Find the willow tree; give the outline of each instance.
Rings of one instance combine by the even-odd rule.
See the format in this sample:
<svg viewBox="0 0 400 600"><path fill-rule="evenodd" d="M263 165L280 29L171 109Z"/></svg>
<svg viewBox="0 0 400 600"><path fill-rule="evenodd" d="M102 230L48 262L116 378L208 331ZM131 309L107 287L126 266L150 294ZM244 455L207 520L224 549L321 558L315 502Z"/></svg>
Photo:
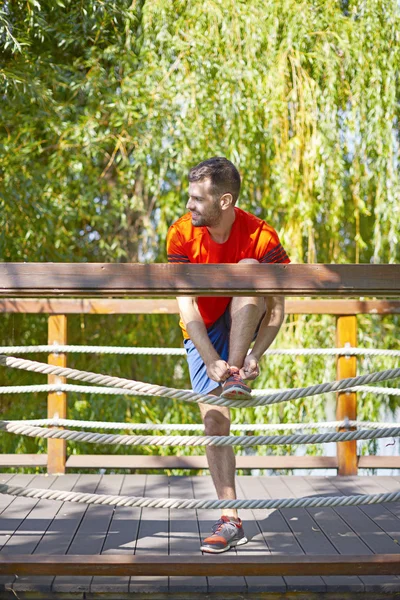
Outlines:
<svg viewBox="0 0 400 600"><path fill-rule="evenodd" d="M201 3L178 0L123 1L17 0L4 4L0 12L2 93L0 208L0 247L2 260L164 261L166 227L185 210L188 168L212 155L225 155L236 164L244 177L240 205L266 219L277 228L292 259L297 262L394 262L399 260L400 200L399 169L399 114L400 18L397 0L302 0L243 0L205 0ZM269 385L303 384L322 376L314 367L281 361L278 376L272 367L264 372ZM318 334L305 327L305 319L293 319L281 333L287 344L326 344L325 326L332 332L332 322L326 319ZM361 335L369 343L382 331L380 323L366 322ZM396 347L392 320L385 325L386 343ZM129 324L126 320L115 343L129 342ZM284 419L300 416L302 404L285 409ZM79 339L81 330L78 323L70 335ZM157 337L149 335L148 344L157 344Z"/></svg>

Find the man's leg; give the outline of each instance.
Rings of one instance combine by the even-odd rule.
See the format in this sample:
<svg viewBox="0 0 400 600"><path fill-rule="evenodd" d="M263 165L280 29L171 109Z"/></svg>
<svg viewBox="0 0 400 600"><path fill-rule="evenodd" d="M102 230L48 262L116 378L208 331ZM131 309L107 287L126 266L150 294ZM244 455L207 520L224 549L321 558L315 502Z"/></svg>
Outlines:
<svg viewBox="0 0 400 600"><path fill-rule="evenodd" d="M211 534L202 540L200 548L204 553L222 553L234 547L247 543L242 523L238 516L237 510L229 509L223 509L221 518L213 525ZM235 459L233 448L228 446L222 447L214 447L208 446L206 450L209 467L215 488L219 499L236 499L235 480ZM228 435L230 428L230 416L228 408L199 404L207 435ZM208 393L215 395L220 395L220 387Z"/></svg>
<svg viewBox="0 0 400 600"><path fill-rule="evenodd" d="M229 446L219 447L206 446L206 452L211 476L219 499L236 499L235 484L235 459L233 448ZM217 396L221 395L222 387L217 383L210 380L207 374L205 365L196 348L191 340L185 340L184 345L186 350L192 386L195 392ZM229 435L230 429L230 413L228 408L199 403L199 407L205 430L205 435L215 436L222 435ZM229 345L229 330L227 321L224 316L218 320L209 331L210 340L218 353L225 361L228 357ZM230 517L237 518L237 510L227 510L222 513Z"/></svg>
<svg viewBox="0 0 400 600"><path fill-rule="evenodd" d="M244 359L245 359L258 326L266 310L265 301L264 297L233 297L230 306L231 321L232 319L230 334L228 363L230 367L242 368ZM244 259L239 263L254 263L258 264L258 261L254 259Z"/></svg>
<svg viewBox="0 0 400 600"><path fill-rule="evenodd" d="M236 464L234 452L232 446L224 446L218 447L206 446L206 454L211 475L217 494L218 499L236 499L235 478L235 472ZM229 435L230 431L230 412L228 408L203 404L200 404L200 410L205 429L205 435L214 436ZM223 509L222 514L231 518L238 519L238 514L236 509ZM209 394L220 396L221 388L218 387Z"/></svg>

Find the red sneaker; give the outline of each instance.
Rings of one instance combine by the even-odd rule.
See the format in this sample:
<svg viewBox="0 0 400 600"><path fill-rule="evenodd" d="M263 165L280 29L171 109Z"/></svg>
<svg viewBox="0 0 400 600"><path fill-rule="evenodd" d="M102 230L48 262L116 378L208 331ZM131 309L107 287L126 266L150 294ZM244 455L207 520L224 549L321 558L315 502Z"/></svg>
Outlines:
<svg viewBox="0 0 400 600"><path fill-rule="evenodd" d="M241 520L235 521L230 520L229 517L222 516L220 520L215 523L212 529L212 534L203 540L201 545L200 550L207 553L222 553L227 551L232 547L238 546L247 543L247 539L245 536Z"/></svg>
<svg viewBox="0 0 400 600"><path fill-rule="evenodd" d="M243 380L239 374L239 369L232 367L230 370L231 374L229 378L224 382L221 397L228 399L249 399L251 396L251 388L245 384Z"/></svg>

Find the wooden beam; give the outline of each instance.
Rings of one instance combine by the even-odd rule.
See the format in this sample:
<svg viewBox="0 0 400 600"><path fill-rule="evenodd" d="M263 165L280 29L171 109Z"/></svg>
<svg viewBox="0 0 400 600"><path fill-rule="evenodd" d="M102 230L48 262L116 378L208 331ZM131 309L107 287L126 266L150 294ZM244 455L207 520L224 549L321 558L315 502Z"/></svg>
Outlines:
<svg viewBox="0 0 400 600"><path fill-rule="evenodd" d="M305 299L297 300L288 299L285 303L285 312L288 314L318 314L341 315L374 314L388 315L389 314L400 314L400 301L376 300L335 299Z"/></svg>
<svg viewBox="0 0 400 600"><path fill-rule="evenodd" d="M67 460L66 469L86 468L85 469L97 468L113 469L117 468L136 469L208 469L208 464L205 456L163 456L129 455L71 455ZM241 469L288 469L305 468L316 469L337 468L337 457L311 456L236 456L236 468Z"/></svg>
<svg viewBox="0 0 400 600"><path fill-rule="evenodd" d="M214 557L198 554L192 555L167 556L153 554L144 556L126 555L55 555L51 556L39 555L15 555L0 554L0 575L38 575L55 576L59 575L78 576L183 576L300 576L377 575L400 575L400 554L357 555L319 555L315 556L299 555L290 556L280 555L265 555L249 556L244 554Z"/></svg>
<svg viewBox="0 0 400 600"><path fill-rule="evenodd" d="M47 454L0 454L0 468L29 467L47 467Z"/></svg>
<svg viewBox="0 0 400 600"><path fill-rule="evenodd" d="M367 456L360 456L358 460L358 468L389 469L400 469L400 456L376 456L371 455Z"/></svg>
<svg viewBox="0 0 400 600"><path fill-rule="evenodd" d="M48 439L48 474L64 474L66 461L66 440ZM67 317L64 315L50 315L48 318L48 345L57 344L63 345L67 344ZM62 419L67 417L67 394L64 392L52 392L48 394L47 415L48 419ZM62 367L67 367L67 355L62 353L58 354L53 353L49 355L47 364ZM53 375L48 375L48 385L54 385L66 383L66 378Z"/></svg>
<svg viewBox="0 0 400 600"><path fill-rule="evenodd" d="M207 462L205 457L199 456L188 457L156 456L88 455L72 455L67 460L67 469L91 468L96 469L102 468L111 469L117 468L138 470L143 469L169 469L173 468L186 469L207 469ZM295 469L300 468L315 469L338 468L337 457L296 456L292 457L280 457L238 456L237 461L237 468ZM0 468L39 467L47 467L47 454L0 454ZM358 468L395 469L400 469L400 456L359 456L358 461Z"/></svg>
<svg viewBox="0 0 400 600"><path fill-rule="evenodd" d="M39 313L52 314L178 314L178 307L176 299L108 299L104 298L80 299L73 299L53 298L49 299L31 298L13 298L11 299L0 299L0 313L20 313L35 314ZM320 314L343 315L372 314L400 314L400 301L377 300L331 299L287 299L285 305L285 314Z"/></svg>
<svg viewBox="0 0 400 600"><path fill-rule="evenodd" d="M0 313L30 313L35 314L39 313L56 314L128 314L178 314L178 305L176 299L108 299L104 298L80 299L71 299L55 298L47 299L15 298L13 299L0 299ZM400 311L400 301L399 303L399 313Z"/></svg>
<svg viewBox="0 0 400 600"><path fill-rule="evenodd" d="M338 468L338 475L347 476L352 476L357 475L357 444L356 440L345 442L341 442L337 443ZM336 347L341 348L347 347L354 348L357 346L357 318L354 316L339 316L336 323ZM351 420L357 420L357 394L353 392L339 392L337 395L336 418L338 421ZM357 376L357 356L340 356L336 358L337 366L337 379L340 380ZM339 427L339 431L345 431L347 430Z"/></svg>
<svg viewBox="0 0 400 600"><path fill-rule="evenodd" d="M173 295L217 296L238 295L269 296L279 294L290 296L341 296L345 295L400 296L400 265L339 265L233 264L193 264L187 265L153 264L49 263L0 263L0 296L7 296L19 294L27 297L37 296L90 295L119 297L123 296L142 295L165 297Z"/></svg>

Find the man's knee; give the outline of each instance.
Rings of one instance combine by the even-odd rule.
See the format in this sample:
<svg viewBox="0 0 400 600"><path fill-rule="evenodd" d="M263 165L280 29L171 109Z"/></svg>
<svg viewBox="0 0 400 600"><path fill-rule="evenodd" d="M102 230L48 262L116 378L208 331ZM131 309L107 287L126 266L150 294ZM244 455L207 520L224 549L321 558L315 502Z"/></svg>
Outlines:
<svg viewBox="0 0 400 600"><path fill-rule="evenodd" d="M262 297L233 297L230 307L231 313L232 315L232 308L235 312L245 306L248 307L250 306L258 310L258 319L261 319L264 314L266 310L265 299ZM251 258L245 258L238 262L241 264L259 264L258 260Z"/></svg>
<svg viewBox="0 0 400 600"><path fill-rule="evenodd" d="M255 259L251 258L246 258L241 260L240 260L238 264L243 263L248 263L248 264L252 263L259 264L259 261Z"/></svg>
<svg viewBox="0 0 400 600"><path fill-rule="evenodd" d="M211 411L204 415L203 420L205 432L205 435L210 436L220 436L229 435L230 429L230 422L229 418L223 416L217 411Z"/></svg>

